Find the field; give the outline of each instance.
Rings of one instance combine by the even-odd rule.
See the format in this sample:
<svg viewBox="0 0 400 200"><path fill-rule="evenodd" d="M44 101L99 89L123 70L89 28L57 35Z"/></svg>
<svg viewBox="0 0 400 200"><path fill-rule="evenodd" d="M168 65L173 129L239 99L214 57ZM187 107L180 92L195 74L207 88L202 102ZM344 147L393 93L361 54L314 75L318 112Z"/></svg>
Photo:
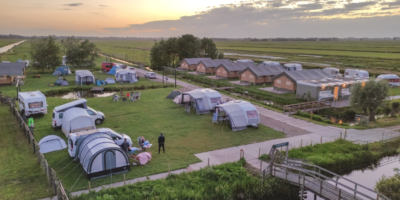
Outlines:
<svg viewBox="0 0 400 200"><path fill-rule="evenodd" d="M4 46L8 46L7 45L21 41L23 39L7 39L1 38L0 41L0 48Z"/></svg>
<svg viewBox="0 0 400 200"><path fill-rule="evenodd" d="M52 195L51 190L49 187L47 179L43 172L41 167L38 165L36 157L33 153L31 148L23 134L17 122L12 115L8 105L0 105L0 124L1 130L0 151L0 161L1 165L0 176L0 199L10 200L19 199L35 199L47 197Z"/></svg>

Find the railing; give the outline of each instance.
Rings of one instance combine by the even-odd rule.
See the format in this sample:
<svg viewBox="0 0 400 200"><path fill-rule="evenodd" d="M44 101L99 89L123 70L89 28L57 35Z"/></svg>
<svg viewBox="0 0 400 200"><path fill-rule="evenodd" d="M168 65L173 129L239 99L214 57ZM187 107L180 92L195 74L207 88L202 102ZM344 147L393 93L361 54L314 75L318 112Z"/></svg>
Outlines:
<svg viewBox="0 0 400 200"><path fill-rule="evenodd" d="M399 139L400 137L400 129L392 129L394 130L390 130L382 132L382 142L385 143L389 142L393 140Z"/></svg>
<svg viewBox="0 0 400 200"><path fill-rule="evenodd" d="M336 199L346 196L354 198L369 199L373 200L378 199L390 200L389 198L367 187L357 183L325 169L318 166L301 162L288 160L287 163L281 164L274 164L270 170L269 168L271 174L276 176L276 173L285 173L283 179L288 180L288 175L294 176L298 177L298 181L294 184L302 185L311 190L319 194L328 198L332 195ZM365 193L366 190L370 194ZM324 189L325 194L322 193ZM361 188L364 191L360 191Z"/></svg>
<svg viewBox="0 0 400 200"><path fill-rule="evenodd" d="M20 126L23 130L24 134L27 138L28 139L28 143L32 146L33 153L37 156L38 160L38 165L40 165L44 171L49 181L50 186L53 190L54 194L57 195L58 200L68 200L68 196L60 180L57 178L56 173L48 164L47 160L46 159L42 153L40 153L40 146L39 146L34 138L33 134L28 126L16 108L14 100L7 98L0 98L2 103L5 103L9 105L11 111L16 118L17 121L19 122Z"/></svg>

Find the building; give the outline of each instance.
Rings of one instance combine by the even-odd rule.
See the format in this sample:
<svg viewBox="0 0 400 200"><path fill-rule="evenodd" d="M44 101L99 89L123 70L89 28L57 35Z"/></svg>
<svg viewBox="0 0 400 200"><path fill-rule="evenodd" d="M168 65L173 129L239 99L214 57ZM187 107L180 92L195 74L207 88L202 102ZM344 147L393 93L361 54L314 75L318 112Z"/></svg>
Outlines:
<svg viewBox="0 0 400 200"><path fill-rule="evenodd" d="M295 92L297 88L297 82L303 80L316 80L329 78L327 74L320 69L307 69L309 70L289 71L285 71L271 78L273 85L274 88L279 89Z"/></svg>
<svg viewBox="0 0 400 200"><path fill-rule="evenodd" d="M196 68L199 62L205 60L213 60L210 58L187 58L183 59L180 63L180 67L181 69L190 70L196 70Z"/></svg>
<svg viewBox="0 0 400 200"><path fill-rule="evenodd" d="M252 63L235 63L229 62L231 63L222 63L217 67L215 69L216 76L224 78L239 78L240 74L239 74L240 72L248 67L253 67L257 66Z"/></svg>
<svg viewBox="0 0 400 200"><path fill-rule="evenodd" d="M285 71L285 69L280 65L271 65L269 66L259 65L257 66L247 67L239 73L240 75L240 80L246 82L257 84L262 84L271 82L271 78L280 73Z"/></svg>
<svg viewBox="0 0 400 200"><path fill-rule="evenodd" d="M23 62L9 63L5 63L1 62L0 65L0 85L6 84L10 84L10 86L17 76L23 76L23 74L25 67L25 63Z"/></svg>
<svg viewBox="0 0 400 200"><path fill-rule="evenodd" d="M339 79L331 78L326 79L310 80L303 80L297 81L296 97L300 99L306 99L312 101L318 101L323 100L327 101L342 100L348 100L351 94L352 85L355 83L362 82L363 84L368 81L368 79L354 78L343 78Z"/></svg>
<svg viewBox="0 0 400 200"><path fill-rule="evenodd" d="M231 63L232 62L228 59L216 59L214 60L203 60L199 62L196 68L196 70L198 73L207 74L214 74L215 72L215 68L219 65L223 63L227 63L227 62Z"/></svg>

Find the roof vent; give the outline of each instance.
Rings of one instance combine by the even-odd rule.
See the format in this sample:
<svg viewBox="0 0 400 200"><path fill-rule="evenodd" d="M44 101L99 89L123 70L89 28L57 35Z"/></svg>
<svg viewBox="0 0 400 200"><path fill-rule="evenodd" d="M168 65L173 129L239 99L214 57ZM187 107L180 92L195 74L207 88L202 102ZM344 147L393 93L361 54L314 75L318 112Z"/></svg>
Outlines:
<svg viewBox="0 0 400 200"><path fill-rule="evenodd" d="M321 79L320 82L322 83L326 83L329 82L325 79Z"/></svg>

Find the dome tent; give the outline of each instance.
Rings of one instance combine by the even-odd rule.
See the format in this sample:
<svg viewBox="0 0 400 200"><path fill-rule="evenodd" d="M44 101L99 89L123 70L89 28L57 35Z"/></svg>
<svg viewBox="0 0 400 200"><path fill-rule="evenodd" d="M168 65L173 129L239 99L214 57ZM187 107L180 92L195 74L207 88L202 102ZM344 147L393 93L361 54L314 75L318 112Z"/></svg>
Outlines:
<svg viewBox="0 0 400 200"><path fill-rule="evenodd" d="M105 78L105 83L108 84L115 84L116 83L114 79L112 78L107 78L106 80Z"/></svg>
<svg viewBox="0 0 400 200"><path fill-rule="evenodd" d="M205 89L197 89L187 92L183 93L181 99L185 100L185 95L189 95L194 102L195 102L197 115L198 114L202 114L209 113L211 109L212 110L214 109L217 104L222 102L221 95L220 93L214 90L207 88Z"/></svg>
<svg viewBox="0 0 400 200"><path fill-rule="evenodd" d="M107 176L111 174L115 174L122 173L126 172L130 170L128 155L118 146L108 134L99 132L91 134L85 136L80 139L75 146L77 149L78 154L76 157L80 162L86 174L88 179L93 179Z"/></svg>
<svg viewBox="0 0 400 200"><path fill-rule="evenodd" d="M116 71L122 69L119 65L114 64L114 65L107 74L114 75L116 74Z"/></svg>
<svg viewBox="0 0 400 200"><path fill-rule="evenodd" d="M255 106L250 103L246 101L240 100L234 100L236 101L232 101L219 105L215 107L219 108L226 113L229 118L230 123L233 131L242 130L247 129L247 126L251 126L258 127L258 124L260 124L260 119L259 114Z"/></svg>
<svg viewBox="0 0 400 200"><path fill-rule="evenodd" d="M60 66L62 67L58 67L53 74L54 75L59 75L57 76L63 75L67 75L71 74L71 71L68 66Z"/></svg>
<svg viewBox="0 0 400 200"><path fill-rule="evenodd" d="M40 147L40 153L46 153L54 151L61 150L67 148L67 146L64 140L58 136L54 135L48 135L40 140L38 144Z"/></svg>
<svg viewBox="0 0 400 200"><path fill-rule="evenodd" d="M182 94L181 93L179 90L174 90L165 98L170 99L174 99L178 96Z"/></svg>

